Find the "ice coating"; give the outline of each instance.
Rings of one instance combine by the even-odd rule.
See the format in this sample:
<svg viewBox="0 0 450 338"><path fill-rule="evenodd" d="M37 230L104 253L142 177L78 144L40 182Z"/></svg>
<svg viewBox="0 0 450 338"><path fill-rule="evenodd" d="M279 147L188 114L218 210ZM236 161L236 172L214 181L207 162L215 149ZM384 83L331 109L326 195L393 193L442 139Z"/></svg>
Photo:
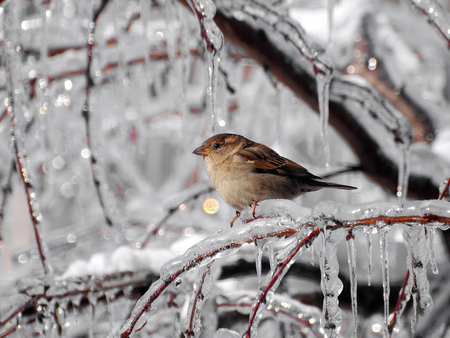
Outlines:
<svg viewBox="0 0 450 338"><path fill-rule="evenodd" d="M277 9L262 2L251 0L246 1L243 5L239 1L221 0L220 3L221 7L228 10L233 10L240 13L239 15L249 17L266 25L270 25L275 31L280 36L284 39L312 65L310 70L311 74L316 74L319 72L323 74L330 72L332 68L332 64L327 58L324 52L324 48L315 42L304 30L299 23L286 16L279 13Z"/></svg>
<svg viewBox="0 0 450 338"><path fill-rule="evenodd" d="M413 225L404 228L404 236L408 252L409 265L412 272L413 280L416 287L415 289L418 299L418 313L423 316L430 312L433 306L433 302L429 290L430 287L427 276L427 267L429 259L429 255L424 227L420 225Z"/></svg>
<svg viewBox="0 0 450 338"><path fill-rule="evenodd" d="M324 147L325 161L325 166L329 168L330 162L330 148L328 138L328 130L329 108L329 90L331 79L331 71L327 70L325 74L317 73L316 77L319 108L320 118L321 134Z"/></svg>
<svg viewBox="0 0 450 338"><path fill-rule="evenodd" d="M231 330L222 328L218 330L217 330L214 335L213 338L240 338L241 336L238 332Z"/></svg>
<svg viewBox="0 0 450 338"><path fill-rule="evenodd" d="M217 97L217 84L218 68L219 58L211 53L207 55L208 62L207 64L208 70L207 91L206 89L208 100L208 105L211 112L211 133L212 135L216 134L217 127L218 123L218 114L216 105Z"/></svg>
<svg viewBox="0 0 450 338"><path fill-rule="evenodd" d="M382 271L383 289L384 311L384 318L385 326L383 329L383 337L388 337L388 325L389 307L390 285L389 275L388 258L388 236L390 229L389 227L382 224L380 224L379 233L380 248Z"/></svg>
<svg viewBox="0 0 450 338"><path fill-rule="evenodd" d="M424 16L427 20L430 25L434 26L439 34L447 44L450 47L450 19L448 11L443 8L440 2L433 0L403 0L406 4L412 8L419 14Z"/></svg>
<svg viewBox="0 0 450 338"><path fill-rule="evenodd" d="M426 228L427 242L428 249L430 253L430 263L433 274L438 274L439 272L438 267L436 262L435 247L435 235L436 231L434 226L433 225L431 226L427 226Z"/></svg>
<svg viewBox="0 0 450 338"><path fill-rule="evenodd" d="M402 143L401 146L402 152L402 156L401 160L399 164L399 171L397 191L397 196L401 202L405 202L407 193L410 171L409 156L410 152L409 145Z"/></svg>
<svg viewBox="0 0 450 338"><path fill-rule="evenodd" d="M350 274L351 300L352 311L354 323L354 327L353 332L354 332L353 337L357 337L357 322L358 324L357 317L357 264L356 266L357 255L353 235L349 234L346 241L347 253Z"/></svg>
<svg viewBox="0 0 450 338"><path fill-rule="evenodd" d="M342 291L343 287L343 282L338 278L339 270L339 265L336 253L338 243L345 238L345 232L341 230L332 231L326 230L323 235L324 246L323 250L320 254L321 282L321 288L324 296L323 307L323 316L321 319L321 325L325 332L326 336L332 338L337 337L342 324L342 311L339 307L338 297Z"/></svg>
<svg viewBox="0 0 450 338"><path fill-rule="evenodd" d="M209 237L202 241L194 245L182 255L168 262L161 267L160 279L152 284L145 294L140 298L133 309L131 316L121 327L121 337L128 337L135 328L145 325L147 316L156 310L151 306L157 298L166 291L168 286L186 272L192 269L207 265L211 263L213 259L229 256L239 250L243 245L251 243L258 239L263 239L269 237L283 237L292 235L296 233L295 225L287 220L283 222L279 219L269 221L257 220L240 228L235 230L232 228Z"/></svg>
<svg viewBox="0 0 450 338"><path fill-rule="evenodd" d="M368 286L372 285L371 284L371 274L372 268L373 248L373 242L372 227L367 228L369 229L365 229L366 239L367 237L368 249L368 268L367 272L368 282Z"/></svg>
<svg viewBox="0 0 450 338"><path fill-rule="evenodd" d="M222 33L213 20L216 12L216 8L214 3L210 0L188 0L187 2L197 17L199 21L202 38L205 40L207 50L211 53L216 54L222 49L224 38Z"/></svg>
<svg viewBox="0 0 450 338"><path fill-rule="evenodd" d="M330 87L330 98L342 98L359 103L367 110L370 115L374 118L390 133L394 133L395 142L403 145L408 149L414 138L413 132L410 124L406 117L393 107L389 102L382 98L380 94L363 79L355 75L346 75L339 78L334 78Z"/></svg>

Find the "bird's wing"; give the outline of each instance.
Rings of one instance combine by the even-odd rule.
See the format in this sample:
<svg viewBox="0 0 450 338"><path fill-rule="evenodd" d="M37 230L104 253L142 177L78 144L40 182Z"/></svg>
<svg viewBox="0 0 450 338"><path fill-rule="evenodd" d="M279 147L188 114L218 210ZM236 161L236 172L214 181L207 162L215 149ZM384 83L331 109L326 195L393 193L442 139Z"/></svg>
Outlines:
<svg viewBox="0 0 450 338"><path fill-rule="evenodd" d="M237 153L244 162L251 163L255 170L255 172L294 177L303 178L319 179L321 178L312 174L302 166L288 159L281 156L272 149L261 144L253 143L242 149Z"/></svg>

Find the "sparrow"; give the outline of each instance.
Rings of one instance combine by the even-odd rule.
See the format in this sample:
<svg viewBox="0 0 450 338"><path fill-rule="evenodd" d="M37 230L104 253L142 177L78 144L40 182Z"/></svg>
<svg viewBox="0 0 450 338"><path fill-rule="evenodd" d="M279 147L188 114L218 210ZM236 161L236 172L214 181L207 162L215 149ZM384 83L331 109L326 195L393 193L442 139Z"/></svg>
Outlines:
<svg viewBox="0 0 450 338"><path fill-rule="evenodd" d="M262 144L250 140L240 135L224 133L215 135L203 142L201 146L195 149L193 153L203 157L207 172L217 191L225 202L237 210L236 215L231 222L232 227L235 220L240 217L240 212L249 206L253 206L252 215L256 218L255 213L257 202L269 199L293 199L307 192L315 191L324 188L332 188L350 190L357 189L351 186L319 181L321 178L312 174L302 166L280 155L272 149Z"/></svg>

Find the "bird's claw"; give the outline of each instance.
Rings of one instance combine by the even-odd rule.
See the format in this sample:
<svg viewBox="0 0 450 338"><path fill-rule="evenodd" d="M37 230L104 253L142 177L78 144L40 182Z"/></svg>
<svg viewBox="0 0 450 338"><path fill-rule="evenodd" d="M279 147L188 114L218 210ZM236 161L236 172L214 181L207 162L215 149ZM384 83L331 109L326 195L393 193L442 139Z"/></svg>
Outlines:
<svg viewBox="0 0 450 338"><path fill-rule="evenodd" d="M255 213L257 204L258 201L254 201L253 205L252 214L255 220L257 218Z"/></svg>
<svg viewBox="0 0 450 338"><path fill-rule="evenodd" d="M240 217L241 213L238 211L236 211L236 215L232 220L230 223L230 227L233 227L234 222Z"/></svg>

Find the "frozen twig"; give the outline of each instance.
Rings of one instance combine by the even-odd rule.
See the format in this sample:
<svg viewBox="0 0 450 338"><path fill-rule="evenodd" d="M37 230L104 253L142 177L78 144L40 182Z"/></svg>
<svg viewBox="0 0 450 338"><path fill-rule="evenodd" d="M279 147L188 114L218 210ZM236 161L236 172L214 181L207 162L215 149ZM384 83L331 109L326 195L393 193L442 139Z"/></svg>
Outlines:
<svg viewBox="0 0 450 338"><path fill-rule="evenodd" d="M408 301L409 301L410 297L405 294L408 292L406 289L408 282L410 273L408 269L407 271L399 297L392 316L391 320L388 325L388 331L391 336L393 329L398 321L404 310Z"/></svg>
<svg viewBox="0 0 450 338"><path fill-rule="evenodd" d="M448 48L450 48L450 20L449 13L442 6L438 1L432 0L427 0L423 1L419 0L404 0L404 2L419 14L425 17L430 25L436 29L439 34L444 40L447 44Z"/></svg>
<svg viewBox="0 0 450 338"><path fill-rule="evenodd" d="M272 303L266 307L266 311L264 315L268 317L274 317L278 318L282 321L292 323L302 328L308 328L315 337L324 337L324 335L320 332L319 321L321 314L317 308L308 306L292 299L287 299L281 295L275 294ZM239 295L227 294L223 294L215 298L217 310L223 312L238 311L242 313L250 313L252 306L256 300L254 294L252 297L248 294Z"/></svg>
<svg viewBox="0 0 450 338"><path fill-rule="evenodd" d="M195 318L200 316L202 307L205 300L205 295L203 291L203 287L205 283L205 279L210 278L210 269L213 262L208 263L202 274L195 293L192 304L190 308L190 314L188 315L189 321L188 327L185 333L187 337L195 337L196 333L195 326L199 326L198 325L199 320Z"/></svg>
<svg viewBox="0 0 450 338"><path fill-rule="evenodd" d="M261 304L266 303L266 297L268 293L274 291L275 287L279 284L280 280L284 275L291 265L292 259L296 256L300 249L310 246L313 240L319 235L320 231L318 227L316 227L303 239L295 247L283 261L278 264L276 270L272 273L272 277L265 286L259 295L252 309L247 329L244 336L250 338L252 333L253 323L260 308ZM311 222L308 226L314 226Z"/></svg>
<svg viewBox="0 0 450 338"><path fill-rule="evenodd" d="M94 85L91 73L93 49L95 45L95 30L99 16L110 0L102 0L100 6L95 12L91 23L89 26L89 32L87 42L87 65L84 72L86 79L86 96L85 103L82 109L82 115L85 121L87 146L90 151L91 168L95 187L99 198L100 205L106 221L109 226L113 226L113 223L107 212L106 208L100 187L100 181L97 176L95 170L98 170L97 165L97 160L96 156L92 151L91 143L90 108L90 100L91 90Z"/></svg>
<svg viewBox="0 0 450 338"><path fill-rule="evenodd" d="M29 174L29 166L25 146L19 146L19 142L23 141L22 135L17 135L19 118L17 115L21 110L24 104L22 95L21 94L22 84L14 72L20 72L21 68L21 60L20 53L22 48L12 43L4 45L9 49L5 52L6 58L5 63L8 93L9 97L9 106L7 110L11 116L10 132L11 138L11 147L16 168L20 176L23 183L27 199L29 212L32 223L41 263L45 274L49 274L49 270L44 253L44 250L38 227L41 223L42 217L38 207L35 190L32 184ZM19 10L12 5L12 9L11 20L7 23L3 23L11 26L7 30L11 36L5 37L14 41L19 41L17 38L19 24L15 12ZM26 133L26 128L24 128L24 133Z"/></svg>
<svg viewBox="0 0 450 338"><path fill-rule="evenodd" d="M144 239L142 242L141 248L145 248L152 236L156 235L162 227L179 208L180 205L196 199L203 194L208 193L214 190L210 185L205 182L199 182L182 192L176 194L171 197L169 202L163 215L156 223L151 226L148 226L146 234Z"/></svg>

